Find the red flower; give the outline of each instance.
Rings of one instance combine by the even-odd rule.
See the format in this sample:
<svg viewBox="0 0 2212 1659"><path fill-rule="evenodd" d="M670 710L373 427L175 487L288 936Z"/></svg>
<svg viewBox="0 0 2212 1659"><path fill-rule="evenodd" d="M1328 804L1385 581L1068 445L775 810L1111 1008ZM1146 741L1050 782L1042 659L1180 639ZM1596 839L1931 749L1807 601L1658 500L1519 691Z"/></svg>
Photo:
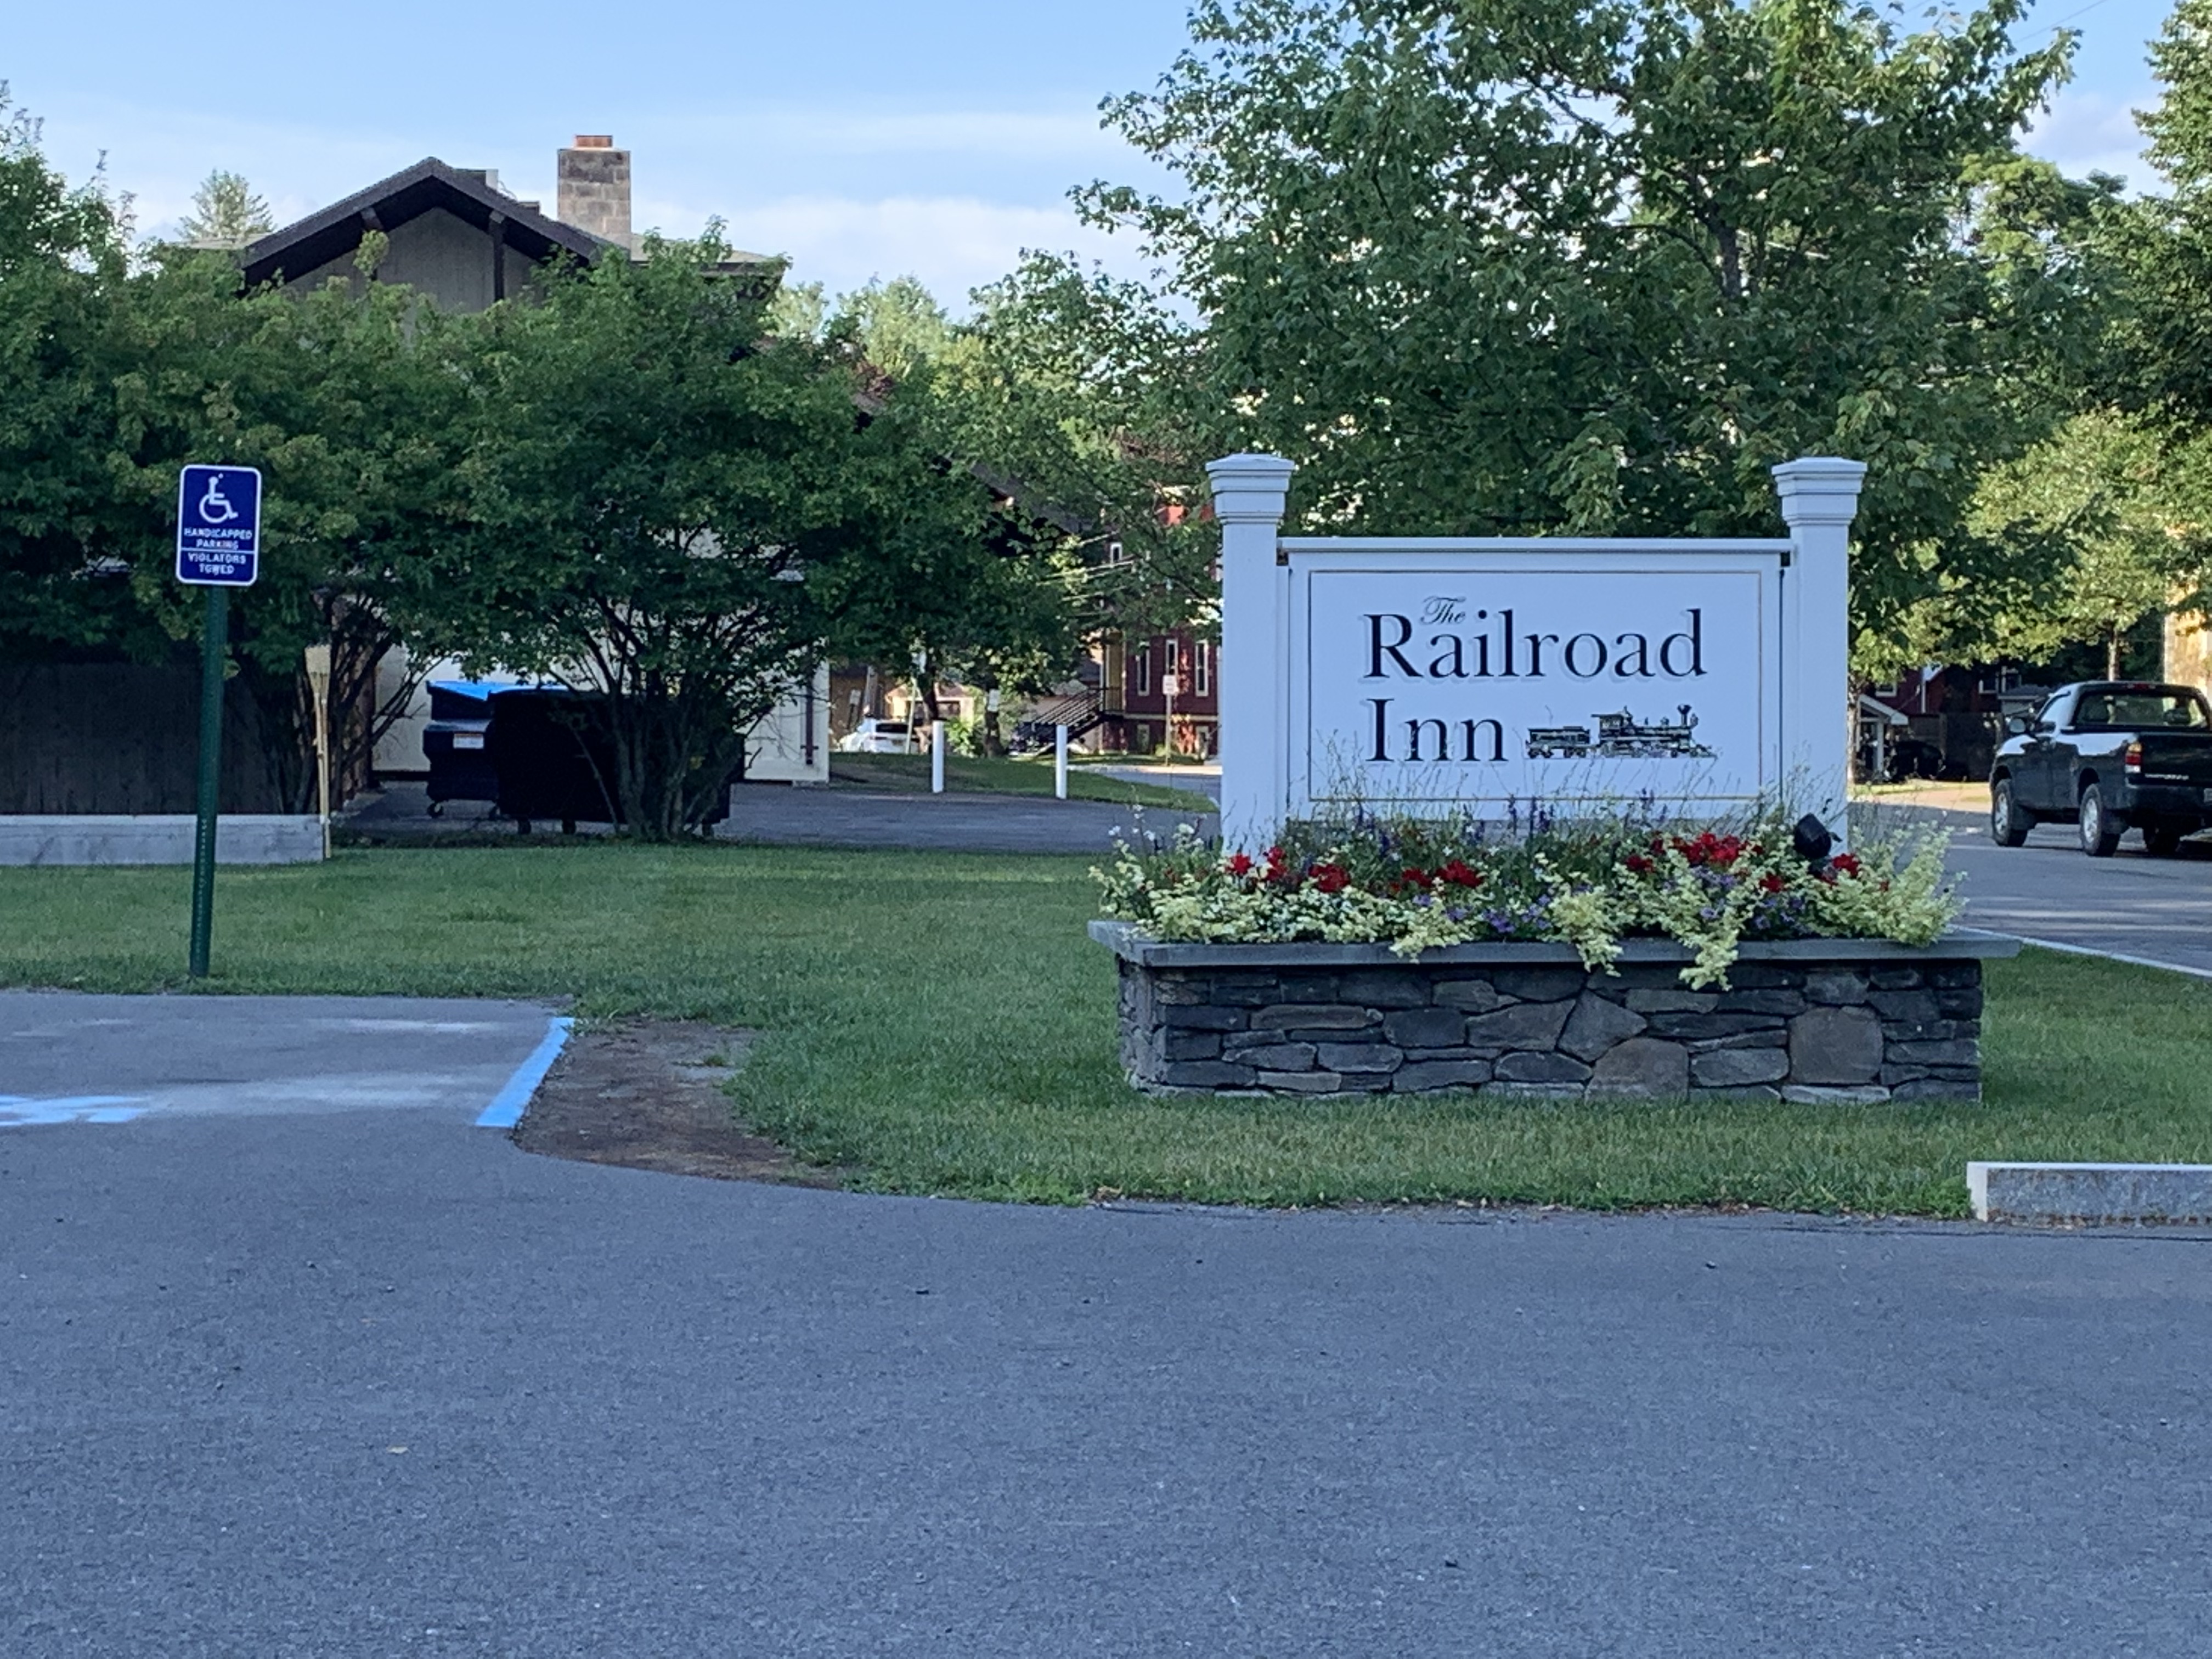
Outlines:
<svg viewBox="0 0 2212 1659"><path fill-rule="evenodd" d="M1243 877L1249 874L1255 866L1253 860L1244 853L1239 851L1228 860L1228 870L1233 876Z"/></svg>
<svg viewBox="0 0 2212 1659"><path fill-rule="evenodd" d="M1639 854L1630 854L1624 860L1625 866L1630 872L1639 874L1649 872L1655 867L1652 860Z"/></svg>
<svg viewBox="0 0 2212 1659"><path fill-rule="evenodd" d="M1831 861L1832 867L1841 873L1856 876L1861 873L1861 864L1852 854L1846 853L1836 855Z"/></svg>
<svg viewBox="0 0 2212 1659"><path fill-rule="evenodd" d="M1279 844L1267 848L1265 878L1269 881L1279 881L1287 875L1286 858L1283 848Z"/></svg>
<svg viewBox="0 0 2212 1659"><path fill-rule="evenodd" d="M1401 871L1401 882L1426 890L1431 886L1433 878L1428 873L1416 867L1407 866Z"/></svg>
<svg viewBox="0 0 2212 1659"><path fill-rule="evenodd" d="M1351 879L1349 872L1341 866L1331 862L1319 862L1310 867L1309 874L1316 888L1322 893L1334 893L1340 891L1349 885Z"/></svg>
<svg viewBox="0 0 2212 1659"><path fill-rule="evenodd" d="M1435 872L1435 880L1470 889L1480 886L1483 878L1480 873L1461 860L1455 859L1449 861Z"/></svg>
<svg viewBox="0 0 2212 1659"><path fill-rule="evenodd" d="M1745 844L1739 836L1718 836L1711 831L1705 831L1691 840L1677 839L1674 844L1693 866L1702 866L1725 868L1733 864L1745 851Z"/></svg>
<svg viewBox="0 0 2212 1659"><path fill-rule="evenodd" d="M1769 894L1777 894L1784 890L1788 884L1787 878L1778 873L1770 873L1760 878L1759 886L1762 890Z"/></svg>

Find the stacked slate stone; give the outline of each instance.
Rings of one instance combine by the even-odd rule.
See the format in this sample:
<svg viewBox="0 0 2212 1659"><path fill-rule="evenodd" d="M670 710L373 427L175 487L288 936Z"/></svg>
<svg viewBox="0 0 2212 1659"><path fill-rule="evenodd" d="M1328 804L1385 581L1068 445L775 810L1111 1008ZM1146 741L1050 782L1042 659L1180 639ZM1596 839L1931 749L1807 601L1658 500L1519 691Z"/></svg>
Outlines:
<svg viewBox="0 0 2212 1659"><path fill-rule="evenodd" d="M1464 1089L1526 1097L1668 1098L1728 1097L1837 1103L1979 1097L1981 963L1978 960L1875 961L1741 961L1730 970L1729 990L1686 990L1673 963L1623 963L1616 975L1569 968L1431 963L1355 968L1143 968L1121 962L1122 1060L1134 1084L1151 1090L1258 1091L1310 1095Z"/></svg>

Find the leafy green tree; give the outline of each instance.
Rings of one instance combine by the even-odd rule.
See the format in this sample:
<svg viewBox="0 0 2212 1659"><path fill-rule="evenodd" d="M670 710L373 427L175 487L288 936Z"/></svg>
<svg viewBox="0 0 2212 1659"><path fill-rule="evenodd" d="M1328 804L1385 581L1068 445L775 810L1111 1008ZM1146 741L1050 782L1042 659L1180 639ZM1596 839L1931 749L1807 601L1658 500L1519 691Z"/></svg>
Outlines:
<svg viewBox="0 0 2212 1659"><path fill-rule="evenodd" d="M975 292L976 310L939 368L949 446L1062 527L1073 556L1086 624L1140 635L1191 625L1207 630L1218 624L1217 537L1201 520L1205 465L1228 440L1208 399L1206 336L1140 284L1083 270L1066 256L1032 255L1011 276Z"/></svg>
<svg viewBox="0 0 2212 1659"><path fill-rule="evenodd" d="M988 491L989 507L933 544L910 544L918 564L908 573L877 572L840 623L837 642L850 653L884 664L927 663L919 678L926 708L936 717L938 678L951 678L985 693L979 729L984 753L1004 748L994 693L1032 694L1062 678L1075 654L1088 612L1082 593L1082 561L1065 511L1052 498L1018 483L979 407L979 338L972 330L957 329L918 280L903 277L844 295L825 333L854 362L875 419L889 422L917 453Z"/></svg>
<svg viewBox="0 0 2212 1659"><path fill-rule="evenodd" d="M633 833L657 840L682 836L706 820L740 762L748 730L807 677L842 617L876 605L895 574L926 564L926 550L967 532L981 493L927 462L898 422L860 418L853 375L807 341L769 337L766 294L713 272L727 252L714 234L695 244L648 240L643 261L608 261L465 322L481 333L469 374L473 403L461 476L465 532L422 565L425 580L410 608L411 641L604 694L592 707L615 760L605 793Z"/></svg>
<svg viewBox="0 0 2212 1659"><path fill-rule="evenodd" d="M197 638L197 599L172 580L166 549L178 468L185 460L218 459L258 466L264 473L264 553L259 580L232 605L235 683L257 705L272 783L282 798L303 809L313 798L311 692L301 666L305 645L332 647L331 726L338 776L363 775L379 737L404 711L410 684L380 704L374 699L379 665L402 638L403 619L437 550L453 535L459 510L454 474L468 404L460 340L451 319L402 287L335 281L311 293L241 292L235 261L222 252L171 252L132 287L133 367L115 382L117 426L129 445L112 464L117 495L135 507L146 527L132 581L141 608L179 642ZM378 257L382 238L371 238L363 258Z"/></svg>
<svg viewBox="0 0 2212 1659"><path fill-rule="evenodd" d="M2101 410L2075 417L2051 441L1985 475L1975 516L1984 534L2015 540L2050 572L2039 603L2013 607L1993 627L1990 654L2027 660L2047 659L2069 645L2094 642L2105 652L2105 676L2119 678L2125 644L2137 624L2179 599L2187 604L2203 579L2207 550L2201 536L2188 531L2172 497L2172 460L2153 433L2121 415Z"/></svg>
<svg viewBox="0 0 2212 1659"><path fill-rule="evenodd" d="M945 310L920 281L909 275L885 283L878 280L841 297L830 328L850 339L868 367L893 383L907 380L945 355L953 338L953 327Z"/></svg>
<svg viewBox="0 0 2212 1659"><path fill-rule="evenodd" d="M441 319L419 310L403 291L243 294L234 258L172 246L134 262L126 217L96 185L71 189L42 159L34 125L17 113L0 125L0 653L19 660L64 657L187 663L197 648L201 607L173 578L170 552L178 468L190 459L260 465L265 483L263 574L232 606L234 687L258 708L270 782L280 798L302 808L313 799L312 714L301 651L311 641L333 645L333 726L341 777L364 770L376 737L397 709L362 713L380 660L398 637L393 610L408 564L443 528L453 458L447 441L461 387L441 354Z"/></svg>
<svg viewBox="0 0 2212 1659"><path fill-rule="evenodd" d="M1854 599L1875 647L1938 580L2003 569L2008 550L1972 533L1976 477L2045 434L2057 418L2040 380L2064 331L2082 322L2081 270L2033 225L1993 248L1970 237L1978 207L2027 119L2065 73L2071 39L2016 51L2020 0L2000 0L1916 33L1839 0L1204 0L1193 16L1194 43L1153 91L1109 103L1109 121L1178 180L1171 195L1097 185L1082 197L1095 220L1133 228L1205 325L1214 447L1270 447L1302 464L1294 508L1307 525L1410 532L1765 532L1774 522L1768 466L1801 453L1843 453L1869 463Z"/></svg>
<svg viewBox="0 0 2212 1659"><path fill-rule="evenodd" d="M167 640L142 616L128 580L141 524L117 499L112 462L118 444L113 382L136 363L126 314L131 289L128 216L97 180L74 188L44 160L36 121L10 106L0 87L0 654L20 659L128 646L142 655L163 650Z"/></svg>
<svg viewBox="0 0 2212 1659"><path fill-rule="evenodd" d="M189 244L207 248L240 249L276 228L266 201L252 191L246 179L236 173L218 169L211 172L195 191L192 210L179 222L179 238Z"/></svg>

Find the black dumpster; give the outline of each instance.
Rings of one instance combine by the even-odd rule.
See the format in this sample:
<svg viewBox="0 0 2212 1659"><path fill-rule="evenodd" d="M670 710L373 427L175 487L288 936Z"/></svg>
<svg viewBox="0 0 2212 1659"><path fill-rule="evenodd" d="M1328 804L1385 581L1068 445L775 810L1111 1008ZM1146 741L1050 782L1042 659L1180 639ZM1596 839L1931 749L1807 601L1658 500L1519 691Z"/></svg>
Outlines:
<svg viewBox="0 0 2212 1659"><path fill-rule="evenodd" d="M430 719L424 731L423 747L428 770L428 796L434 816L450 799L495 802L498 797L498 777L489 747L491 694L501 687L471 682L448 681L429 683Z"/></svg>
<svg viewBox="0 0 2212 1659"><path fill-rule="evenodd" d="M611 801L616 774L612 747L605 731L604 694L555 687L516 687L497 689L489 698L489 747L495 770L497 809L526 835L536 821L559 821L564 830L573 831L579 822L618 822L618 810Z"/></svg>

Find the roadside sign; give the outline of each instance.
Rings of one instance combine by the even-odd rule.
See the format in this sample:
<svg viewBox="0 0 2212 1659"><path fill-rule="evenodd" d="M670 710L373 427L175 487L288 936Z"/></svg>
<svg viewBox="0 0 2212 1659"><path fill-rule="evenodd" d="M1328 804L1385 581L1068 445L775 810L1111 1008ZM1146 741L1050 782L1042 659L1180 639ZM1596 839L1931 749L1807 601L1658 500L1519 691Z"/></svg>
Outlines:
<svg viewBox="0 0 2212 1659"><path fill-rule="evenodd" d="M177 528L176 579L183 584L226 587L251 586L257 578L261 485L259 471L252 467L188 465L180 472Z"/></svg>

